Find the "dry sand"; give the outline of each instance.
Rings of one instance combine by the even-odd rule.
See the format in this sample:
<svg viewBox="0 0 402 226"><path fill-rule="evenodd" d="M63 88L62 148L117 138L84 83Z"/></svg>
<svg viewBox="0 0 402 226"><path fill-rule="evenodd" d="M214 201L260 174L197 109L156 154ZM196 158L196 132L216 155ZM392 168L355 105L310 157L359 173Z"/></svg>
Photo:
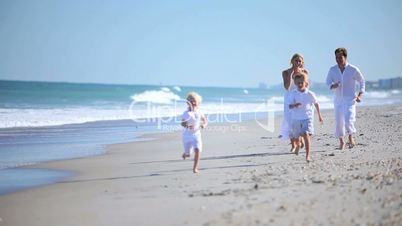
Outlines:
<svg viewBox="0 0 402 226"><path fill-rule="evenodd" d="M297 156L289 153L289 143L277 138L278 134L267 132L253 121L236 124L216 124L203 131L204 148L199 175L192 173L192 160L181 161L182 147L179 132L155 135L156 140L114 145L109 146L107 154L88 158L42 164L34 167L67 170L77 172L77 176L71 177L60 183L0 196L0 225L20 226L49 225L206 225L402 225L402 106L358 108L356 141L358 146L343 151L335 150L338 144L333 134L334 122L332 111L324 113L325 124L322 128L316 123L312 147L313 162L306 163L304 150ZM278 132L280 118L277 118L276 128Z"/></svg>

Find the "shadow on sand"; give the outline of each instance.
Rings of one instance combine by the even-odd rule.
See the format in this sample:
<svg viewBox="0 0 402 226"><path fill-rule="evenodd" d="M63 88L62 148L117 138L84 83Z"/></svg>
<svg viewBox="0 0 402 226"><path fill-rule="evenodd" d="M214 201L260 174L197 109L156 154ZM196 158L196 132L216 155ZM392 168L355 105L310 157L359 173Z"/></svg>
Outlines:
<svg viewBox="0 0 402 226"><path fill-rule="evenodd" d="M149 177L162 176L167 175L170 173L187 172L191 172L188 167L184 169L178 169L174 170L162 171L144 175L123 176L117 177L110 177L98 178L78 180L70 180L59 182L60 183L71 183L88 182L99 181L118 180L129 179ZM291 153L286 153L280 152L282 153L257 153L237 155L218 156L212 157L208 157L202 158L202 161L215 160L231 159L240 158L245 158L260 157L269 156L290 155L294 155ZM200 168L201 171L220 169L237 168L255 167L260 166L267 165L268 163L262 164L249 164L233 165L213 167ZM166 160L154 161L142 162L128 163L131 164L140 164L163 163L169 163L184 162L181 158L180 160Z"/></svg>

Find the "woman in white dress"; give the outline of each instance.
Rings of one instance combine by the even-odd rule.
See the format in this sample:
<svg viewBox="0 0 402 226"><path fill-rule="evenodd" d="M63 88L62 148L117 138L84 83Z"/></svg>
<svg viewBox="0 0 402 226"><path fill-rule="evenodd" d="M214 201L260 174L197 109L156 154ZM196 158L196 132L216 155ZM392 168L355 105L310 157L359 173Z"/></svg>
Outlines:
<svg viewBox="0 0 402 226"><path fill-rule="evenodd" d="M290 61L291 67L287 69L282 72L283 84L285 89L284 98L284 112L282 124L280 137L284 139L290 139L289 134L290 134L291 113L288 106L286 104L288 97L292 90L296 89L296 87L293 81L293 75L297 72L303 72L307 74L308 74L308 72L304 67L304 58L302 54L297 53L292 56L292 57ZM302 148L304 146L303 141L304 140L301 140L302 144ZM295 150L293 146L291 150Z"/></svg>

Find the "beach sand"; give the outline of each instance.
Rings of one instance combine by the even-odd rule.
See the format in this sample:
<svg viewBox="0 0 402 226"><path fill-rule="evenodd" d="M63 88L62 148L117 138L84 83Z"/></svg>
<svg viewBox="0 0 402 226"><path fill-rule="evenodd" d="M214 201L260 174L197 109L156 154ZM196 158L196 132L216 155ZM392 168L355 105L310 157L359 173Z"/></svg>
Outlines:
<svg viewBox="0 0 402 226"><path fill-rule="evenodd" d="M356 125L358 131L356 135L357 146L352 149L336 150L338 143L334 136L334 118L331 110L324 113L325 124L321 127L316 120L312 148L313 163L306 163L304 150L297 156L289 152L289 143L278 138L278 132L267 132L254 121L231 124L213 124L203 132L204 150L200 164L200 174L192 174L192 159L182 160L181 155L183 151L180 132L150 135L154 140L107 146L107 154L94 157L41 164L34 167L73 171L77 174L59 183L0 196L0 225L20 226L49 225L196 225L402 225L402 106L383 106L379 107L359 107ZM280 120L277 116L275 128L279 132Z"/></svg>

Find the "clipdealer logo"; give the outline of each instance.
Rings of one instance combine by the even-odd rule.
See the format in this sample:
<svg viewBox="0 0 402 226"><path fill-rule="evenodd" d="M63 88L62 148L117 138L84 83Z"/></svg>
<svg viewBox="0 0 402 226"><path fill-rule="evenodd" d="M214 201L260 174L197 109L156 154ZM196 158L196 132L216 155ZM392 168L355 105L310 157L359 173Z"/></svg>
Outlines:
<svg viewBox="0 0 402 226"><path fill-rule="evenodd" d="M156 123L159 130L163 130L163 128L167 128L163 125L170 125L180 123L182 122L176 118L182 112L178 109L183 109L182 105L185 106L184 101L174 101L173 104L157 104L150 102L138 102L133 100L129 107L129 116L131 120L137 123ZM180 107L177 107L179 103Z"/></svg>
<svg viewBox="0 0 402 226"><path fill-rule="evenodd" d="M275 132L275 104L273 100L269 99L267 101L258 105L254 111L254 117L255 121L260 127L269 132ZM266 116L259 117L256 115L260 112L266 112Z"/></svg>
<svg viewBox="0 0 402 226"><path fill-rule="evenodd" d="M181 128L180 124L181 120L180 115L186 107L191 106L188 101L184 100L180 101L176 101L176 100L169 104L157 104L150 102L138 102L133 100L129 107L129 116L131 120L137 123L156 123L158 130L168 130L172 132ZM267 99L267 100L259 104L253 106L248 113L254 114L254 120L258 126L269 132L275 132L275 104L273 100ZM213 123L227 123L231 124L235 123L239 123L243 121L241 112L239 113L224 113L208 114L207 117L209 123L210 123L208 127L213 127L213 130L218 130L217 125L213 125ZM217 105L217 109L225 109L225 105L222 97L221 102ZM245 131L244 127L243 129L236 129L237 132ZM227 129L221 131L228 131L227 126L229 125L221 125Z"/></svg>

